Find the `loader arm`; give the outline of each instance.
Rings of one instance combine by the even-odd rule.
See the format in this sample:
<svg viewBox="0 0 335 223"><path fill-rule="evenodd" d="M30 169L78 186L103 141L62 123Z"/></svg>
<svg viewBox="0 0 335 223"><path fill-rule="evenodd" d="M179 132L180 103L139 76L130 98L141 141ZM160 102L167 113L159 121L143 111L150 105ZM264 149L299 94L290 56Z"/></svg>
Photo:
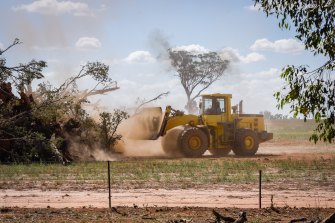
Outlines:
<svg viewBox="0 0 335 223"><path fill-rule="evenodd" d="M167 106L165 111L164 118L163 118L161 126L157 134L151 138L151 140L155 140L159 138L161 136L163 136L165 128L166 128L167 122L171 113L172 109L171 106Z"/></svg>
<svg viewBox="0 0 335 223"><path fill-rule="evenodd" d="M180 126L189 125L194 126L198 124L198 116L194 115L187 114L185 115L183 111L173 109L171 106L167 106L161 126L158 132L152 139L152 140L156 140L160 137L165 135L167 131L175 127Z"/></svg>

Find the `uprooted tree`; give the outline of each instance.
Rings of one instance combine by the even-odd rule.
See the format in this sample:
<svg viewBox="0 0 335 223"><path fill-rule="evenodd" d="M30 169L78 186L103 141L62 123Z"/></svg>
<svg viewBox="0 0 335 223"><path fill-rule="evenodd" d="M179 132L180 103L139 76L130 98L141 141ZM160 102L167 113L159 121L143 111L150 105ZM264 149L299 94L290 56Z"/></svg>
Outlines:
<svg viewBox="0 0 335 223"><path fill-rule="evenodd" d="M221 78L228 67L229 61L221 58L219 54L215 52L197 53L174 49L173 48L168 50L171 64L176 70L181 83L185 91L187 98L187 103L185 109L190 113L196 112L197 108L195 100L200 94L216 81Z"/></svg>
<svg viewBox="0 0 335 223"><path fill-rule="evenodd" d="M13 43L4 50L0 50L0 162L19 162L42 161L68 161L72 159L67 150L72 139L76 139L76 143L88 145L93 142L103 142L98 133L99 129L99 124L91 118L83 107L84 103L88 103L88 97L92 95L103 94L118 89L116 82L110 79L108 75L109 67L99 62L89 63L83 66L78 75L72 77L67 80L59 87L54 87L49 83L41 83L35 92L32 89L31 84L33 80L44 78L42 71L46 66L46 62L33 60L25 64L20 64L16 66L8 66L3 55L14 46L20 44L20 40L16 39ZM77 82L80 78L90 76L97 84L90 90L80 91Z"/></svg>
<svg viewBox="0 0 335 223"><path fill-rule="evenodd" d="M309 117L313 117L318 125L309 139L315 142L320 140L331 142L335 142L335 78L334 74L335 64L335 3L333 0L329 1L323 0L301 0L297 1L267 0L255 0L255 4L259 4L261 10L265 12L267 16L276 15L280 20L279 24L280 28L287 29L294 27L296 32L296 38L305 44L305 50L310 50L316 55L322 55L325 59L324 64L316 68L311 68L307 65L296 66L290 65L284 68L281 77L286 83L282 90L276 93L275 96L278 102L278 107L281 108L288 104L295 117L302 115L305 120Z"/></svg>

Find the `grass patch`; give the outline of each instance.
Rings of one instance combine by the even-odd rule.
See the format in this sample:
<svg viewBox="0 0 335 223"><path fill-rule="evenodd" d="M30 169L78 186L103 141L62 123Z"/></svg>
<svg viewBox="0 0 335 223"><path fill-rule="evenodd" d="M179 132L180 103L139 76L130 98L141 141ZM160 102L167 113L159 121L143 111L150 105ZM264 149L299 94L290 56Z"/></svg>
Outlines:
<svg viewBox="0 0 335 223"><path fill-rule="evenodd" d="M317 125L313 120L307 120L305 123L303 120L297 119L290 119L288 120L265 120L265 124L267 128L268 131L274 133L274 139L277 140L309 140L309 138L312 134Z"/></svg>
<svg viewBox="0 0 335 223"><path fill-rule="evenodd" d="M210 158L200 159L186 159L176 160L162 159L134 161L123 161L111 162L111 167L112 183L114 188L141 188L145 187L156 188L186 188L207 187L211 185L232 184L257 183L258 179L258 171L263 169L263 181L268 182L289 182L304 183L307 178L309 183L319 184L323 182L334 182L335 178L335 155L331 159L325 160L276 160L240 159L236 158L214 159ZM19 165L0 165L0 189L11 188L38 188L42 187L60 189L104 189L107 182L107 162L83 162L81 163L74 163L68 166L64 166L60 164L41 164Z"/></svg>

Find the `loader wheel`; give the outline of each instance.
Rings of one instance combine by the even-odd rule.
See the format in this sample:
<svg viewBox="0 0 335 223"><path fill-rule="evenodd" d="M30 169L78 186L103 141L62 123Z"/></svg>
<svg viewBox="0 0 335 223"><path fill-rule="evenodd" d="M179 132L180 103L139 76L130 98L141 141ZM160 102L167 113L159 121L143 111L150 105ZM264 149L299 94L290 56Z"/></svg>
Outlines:
<svg viewBox="0 0 335 223"><path fill-rule="evenodd" d="M181 151L182 154L187 157L198 157L202 156L204 152L208 149L208 139L205 133L201 130L193 127L194 128L189 128L184 130L180 136L178 140Z"/></svg>
<svg viewBox="0 0 335 223"><path fill-rule="evenodd" d="M219 148L209 149L210 153L215 157L220 157L228 155L231 150L231 148L227 147L229 148Z"/></svg>
<svg viewBox="0 0 335 223"><path fill-rule="evenodd" d="M176 127L168 131L164 137L162 137L161 142L162 148L166 155L170 157L182 157L181 150L178 143L178 139L184 129L183 127Z"/></svg>
<svg viewBox="0 0 335 223"><path fill-rule="evenodd" d="M233 149L233 151L236 155L241 156L250 156L254 155L257 151L259 146L259 142L258 138L257 133L250 129L240 129L236 134L236 139L235 146Z"/></svg>

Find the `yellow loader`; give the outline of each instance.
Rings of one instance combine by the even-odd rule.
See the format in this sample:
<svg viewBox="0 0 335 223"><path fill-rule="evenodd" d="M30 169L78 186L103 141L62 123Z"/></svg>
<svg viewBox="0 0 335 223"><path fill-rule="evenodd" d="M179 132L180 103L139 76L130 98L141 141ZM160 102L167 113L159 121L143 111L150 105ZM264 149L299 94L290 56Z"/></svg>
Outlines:
<svg viewBox="0 0 335 223"><path fill-rule="evenodd" d="M158 132L151 139L156 139L162 136L162 145L164 152L171 156L198 157L202 156L208 149L213 156L225 156L232 150L236 156L253 156L257 151L260 143L267 141L273 138L273 133L268 133L265 129L263 115L257 114L244 114L242 108L242 102L235 106L231 106L231 94L218 94L207 94L203 95L199 106L201 111L199 115L186 115L179 111L173 109L169 106L167 106L162 123Z"/></svg>

